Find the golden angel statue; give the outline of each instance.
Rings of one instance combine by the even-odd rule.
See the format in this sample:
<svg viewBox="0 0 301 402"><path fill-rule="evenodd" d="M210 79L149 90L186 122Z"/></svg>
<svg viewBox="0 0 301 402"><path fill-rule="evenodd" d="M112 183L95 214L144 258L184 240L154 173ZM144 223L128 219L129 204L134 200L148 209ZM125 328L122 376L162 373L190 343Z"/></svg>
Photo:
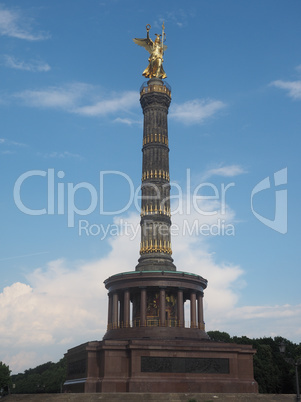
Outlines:
<svg viewBox="0 0 301 402"><path fill-rule="evenodd" d="M163 22L162 29L162 35L156 34L156 38L155 41L152 41L149 36L149 31L151 27L150 24L146 25L147 34L147 38L144 39L134 38L133 41L140 46L144 47L150 54L148 67L143 71L142 75L148 78L154 78L154 77L163 79L167 77L165 72L163 68L163 57L164 51L168 48L163 43L165 39L164 24Z"/></svg>

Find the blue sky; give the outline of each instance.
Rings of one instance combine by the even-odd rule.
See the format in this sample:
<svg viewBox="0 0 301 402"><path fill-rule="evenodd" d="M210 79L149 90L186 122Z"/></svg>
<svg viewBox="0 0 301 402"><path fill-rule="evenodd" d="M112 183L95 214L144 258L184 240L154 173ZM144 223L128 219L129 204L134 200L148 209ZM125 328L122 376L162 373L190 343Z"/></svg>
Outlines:
<svg viewBox="0 0 301 402"><path fill-rule="evenodd" d="M164 67L173 92L169 116L170 162L174 215L173 255L178 270L198 273L210 281L204 297L206 329L256 337L280 335L300 344L301 318L299 253L300 193L301 47L300 2L296 0L235 1L210 0L165 2L111 1L84 0L43 2L36 0L0 1L0 63L1 79L0 102L1 232L0 281L0 359L17 372L49 360L57 361L69 347L94 339L101 339L106 329L107 297L102 281L114 273L134 270L139 254L139 210L135 207L133 191L139 191L141 175L142 113L139 101L139 88L145 80L141 75L147 64L147 52L133 43L132 37L145 38L145 24L151 24L151 37L160 32L164 19L167 37Z"/></svg>

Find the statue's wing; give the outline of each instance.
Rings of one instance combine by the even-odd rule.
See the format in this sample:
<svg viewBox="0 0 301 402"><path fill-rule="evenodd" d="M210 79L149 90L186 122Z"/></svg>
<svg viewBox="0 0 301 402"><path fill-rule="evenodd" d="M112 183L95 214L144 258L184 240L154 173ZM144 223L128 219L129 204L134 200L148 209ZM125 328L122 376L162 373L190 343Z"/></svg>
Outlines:
<svg viewBox="0 0 301 402"><path fill-rule="evenodd" d="M167 45L163 45L163 51L166 51L167 47Z"/></svg>
<svg viewBox="0 0 301 402"><path fill-rule="evenodd" d="M140 46L144 47L149 53L152 53L152 42L148 39L147 38L143 39L135 38L133 39L134 43L135 43Z"/></svg>

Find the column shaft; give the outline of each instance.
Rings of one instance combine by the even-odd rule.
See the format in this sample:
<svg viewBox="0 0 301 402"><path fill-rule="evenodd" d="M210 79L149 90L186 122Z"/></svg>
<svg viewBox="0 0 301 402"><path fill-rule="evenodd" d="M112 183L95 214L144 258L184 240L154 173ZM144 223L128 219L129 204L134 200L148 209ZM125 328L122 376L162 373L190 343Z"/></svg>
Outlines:
<svg viewBox="0 0 301 402"><path fill-rule="evenodd" d="M119 328L118 327L118 295L119 294L115 293L113 295L113 300L112 317L112 325L113 329Z"/></svg>
<svg viewBox="0 0 301 402"><path fill-rule="evenodd" d="M124 293L124 327L130 327L130 294L129 290L125 290Z"/></svg>
<svg viewBox="0 0 301 402"><path fill-rule="evenodd" d="M165 326L166 324L165 316L166 306L166 300L165 289L160 289L160 297L159 314L160 326Z"/></svg>
<svg viewBox="0 0 301 402"><path fill-rule="evenodd" d="M108 329L111 329L112 325L112 296L109 292L108 297Z"/></svg>
<svg viewBox="0 0 301 402"><path fill-rule="evenodd" d="M122 328L124 327L124 296L119 299L119 327Z"/></svg>
<svg viewBox="0 0 301 402"><path fill-rule="evenodd" d="M184 325L184 307L183 294L183 290L178 290L177 308L177 324L179 327L183 327Z"/></svg>
<svg viewBox="0 0 301 402"><path fill-rule="evenodd" d="M204 323L203 306L203 296L200 292L200 294L198 294L198 328L204 330L205 328Z"/></svg>
<svg viewBox="0 0 301 402"><path fill-rule="evenodd" d="M190 297L190 305L191 323L191 328L196 328L196 294L195 292L191 292Z"/></svg>
<svg viewBox="0 0 301 402"><path fill-rule="evenodd" d="M146 302L146 289L141 289L141 293L140 310L140 326L146 326L146 307L147 309Z"/></svg>
<svg viewBox="0 0 301 402"><path fill-rule="evenodd" d="M167 116L171 100L171 96L170 90L161 79L154 78L148 81L147 88L143 88L140 93L140 101L144 116L143 130L142 165L141 204L141 243L139 263L136 267L136 271L152 271L154 266L158 264L167 271L176 271L176 267L173 263L171 247L171 239L170 228L171 224L170 213L170 192L168 132Z"/></svg>

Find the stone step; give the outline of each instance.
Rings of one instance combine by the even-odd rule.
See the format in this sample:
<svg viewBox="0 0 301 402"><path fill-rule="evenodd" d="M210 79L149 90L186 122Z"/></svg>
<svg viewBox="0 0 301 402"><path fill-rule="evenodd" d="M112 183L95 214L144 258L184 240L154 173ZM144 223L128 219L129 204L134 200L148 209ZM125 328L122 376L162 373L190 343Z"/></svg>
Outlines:
<svg viewBox="0 0 301 402"><path fill-rule="evenodd" d="M64 394L19 394L9 395L3 398L3 402L86 402L153 402L216 402L220 401L233 402L254 402L258 401L265 402L273 401L284 402L296 401L296 396L292 394L287 395L279 394L204 394L178 394L158 393L154 394L150 393L102 393L84 394L66 393Z"/></svg>

